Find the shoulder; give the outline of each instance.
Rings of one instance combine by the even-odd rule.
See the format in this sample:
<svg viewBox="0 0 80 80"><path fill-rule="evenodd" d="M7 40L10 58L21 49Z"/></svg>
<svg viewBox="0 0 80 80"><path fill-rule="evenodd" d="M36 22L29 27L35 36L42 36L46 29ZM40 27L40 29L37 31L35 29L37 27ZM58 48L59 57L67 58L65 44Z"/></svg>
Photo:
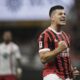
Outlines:
<svg viewBox="0 0 80 80"><path fill-rule="evenodd" d="M15 49L19 49L19 46L15 43L13 42L11 43L14 48Z"/></svg>
<svg viewBox="0 0 80 80"><path fill-rule="evenodd" d="M48 36L47 30L48 31L50 30L47 28L39 35L39 38L46 36L47 38Z"/></svg>
<svg viewBox="0 0 80 80"><path fill-rule="evenodd" d="M0 47L3 47L4 46L4 42L2 42L1 44L0 42Z"/></svg>
<svg viewBox="0 0 80 80"><path fill-rule="evenodd" d="M68 37L70 37L70 34L67 32L62 31L62 33Z"/></svg>
<svg viewBox="0 0 80 80"><path fill-rule="evenodd" d="M0 43L0 46L4 45L4 43Z"/></svg>

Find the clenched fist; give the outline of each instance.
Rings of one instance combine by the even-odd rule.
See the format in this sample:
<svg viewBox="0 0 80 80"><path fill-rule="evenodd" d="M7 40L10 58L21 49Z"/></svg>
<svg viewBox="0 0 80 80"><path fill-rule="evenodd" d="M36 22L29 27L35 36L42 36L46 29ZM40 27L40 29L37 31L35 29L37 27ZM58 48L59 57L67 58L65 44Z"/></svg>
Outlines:
<svg viewBox="0 0 80 80"><path fill-rule="evenodd" d="M65 50L66 48L67 50L67 45L65 41L60 41L58 44L58 48L59 48L61 52Z"/></svg>

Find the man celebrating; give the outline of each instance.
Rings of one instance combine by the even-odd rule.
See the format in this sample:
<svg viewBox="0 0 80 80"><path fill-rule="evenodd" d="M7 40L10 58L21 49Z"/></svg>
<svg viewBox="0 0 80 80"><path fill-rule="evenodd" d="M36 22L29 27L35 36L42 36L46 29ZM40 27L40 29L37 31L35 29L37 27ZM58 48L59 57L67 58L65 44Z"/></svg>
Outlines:
<svg viewBox="0 0 80 80"><path fill-rule="evenodd" d="M66 25L66 15L64 9L64 7L59 5L52 7L51 8L49 12L50 19L51 21L51 25L45 30L41 34L39 37L38 42L39 40L39 53L41 61L44 65L43 74L43 80L72 80L72 76L71 63L69 52L70 41L69 37L65 32L61 30L61 27Z"/></svg>
<svg viewBox="0 0 80 80"><path fill-rule="evenodd" d="M0 80L16 80L17 78L18 76L18 80L20 76L22 71L21 70L20 66L19 68L20 63L20 59L21 57L18 45L16 45L16 44L12 42L12 35L10 31L5 31L3 35L3 41L0 45ZM17 77L16 76L17 74Z"/></svg>

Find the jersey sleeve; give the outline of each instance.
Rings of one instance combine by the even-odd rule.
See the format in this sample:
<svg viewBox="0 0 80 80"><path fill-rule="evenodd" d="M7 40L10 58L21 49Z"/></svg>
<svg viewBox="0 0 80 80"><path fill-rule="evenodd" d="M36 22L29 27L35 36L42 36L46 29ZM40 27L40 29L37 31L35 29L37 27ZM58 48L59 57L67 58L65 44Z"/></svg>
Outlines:
<svg viewBox="0 0 80 80"><path fill-rule="evenodd" d="M48 33L44 33L40 35L38 41L39 46L38 44L39 48L39 53L45 51L50 51L50 47L51 41L48 35L46 34Z"/></svg>

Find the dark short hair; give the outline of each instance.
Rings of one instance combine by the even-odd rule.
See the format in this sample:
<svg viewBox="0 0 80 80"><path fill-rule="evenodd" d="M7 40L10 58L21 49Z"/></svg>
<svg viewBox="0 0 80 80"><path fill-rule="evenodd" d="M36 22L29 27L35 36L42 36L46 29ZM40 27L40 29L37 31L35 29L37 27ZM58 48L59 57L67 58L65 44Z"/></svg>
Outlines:
<svg viewBox="0 0 80 80"><path fill-rule="evenodd" d="M11 34L11 31L10 30L6 30L2 33L10 32Z"/></svg>
<svg viewBox="0 0 80 80"><path fill-rule="evenodd" d="M3 33L3 35L8 32L11 33L12 36L12 32L9 30L5 30Z"/></svg>
<svg viewBox="0 0 80 80"><path fill-rule="evenodd" d="M56 10L57 9L64 9L64 7L60 5L56 5L56 6L51 7L49 13L50 18L52 13L52 12Z"/></svg>

